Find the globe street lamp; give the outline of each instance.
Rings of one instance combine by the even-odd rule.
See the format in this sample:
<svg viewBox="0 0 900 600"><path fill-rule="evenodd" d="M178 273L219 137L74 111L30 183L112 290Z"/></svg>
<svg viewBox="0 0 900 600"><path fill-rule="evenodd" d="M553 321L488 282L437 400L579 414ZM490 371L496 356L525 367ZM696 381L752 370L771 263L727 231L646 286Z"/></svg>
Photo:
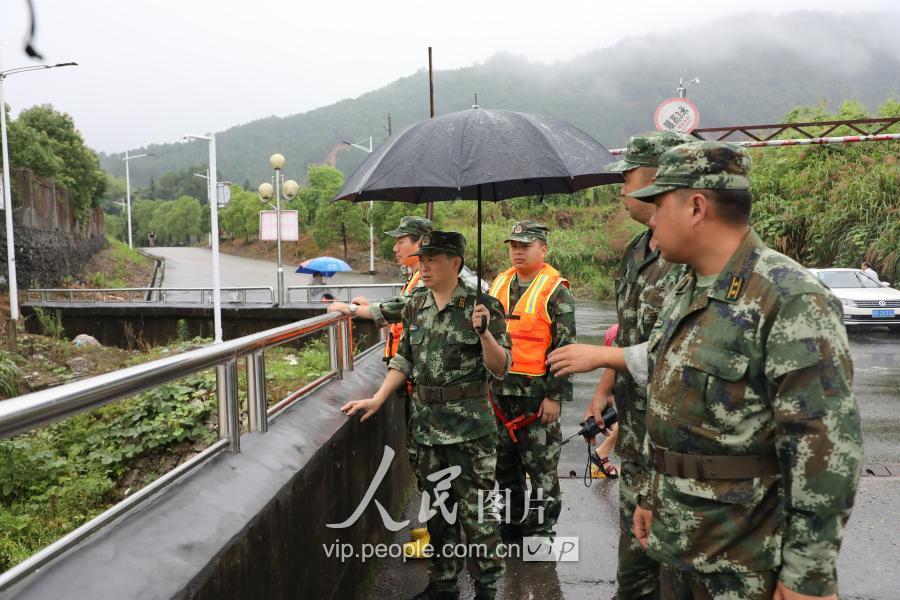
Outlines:
<svg viewBox="0 0 900 600"><path fill-rule="evenodd" d="M284 291L285 293L282 248L281 209L281 200L282 196L289 200L295 196L299 189L299 184L293 180L284 181L283 167L286 161L283 155L276 153L270 157L269 164L275 172L273 176L274 187L271 183L263 183L258 186L258 196L262 202L271 204L271 199L275 200L274 208L276 213L277 264L276 269L276 305L284 305Z"/></svg>
<svg viewBox="0 0 900 600"><path fill-rule="evenodd" d="M10 349L14 351L16 347L16 326L19 316L17 281L16 276L15 254L12 199L11 192L5 103L3 89L5 79L11 75L30 71L77 65L74 61L52 65L39 65L15 68L4 71L0 70L0 143L2 143L2 161L3 175L2 184L6 231L7 243L7 259L10 302L10 318L7 325Z"/></svg>
<svg viewBox="0 0 900 600"><path fill-rule="evenodd" d="M152 157L156 155L152 153L148 153L136 155L130 155L127 149L123 161L125 162L126 178L126 198L127 218L128 240L129 248L133 248L132 233L132 216L131 209L130 186L130 182L129 161L135 159L145 157Z"/></svg>

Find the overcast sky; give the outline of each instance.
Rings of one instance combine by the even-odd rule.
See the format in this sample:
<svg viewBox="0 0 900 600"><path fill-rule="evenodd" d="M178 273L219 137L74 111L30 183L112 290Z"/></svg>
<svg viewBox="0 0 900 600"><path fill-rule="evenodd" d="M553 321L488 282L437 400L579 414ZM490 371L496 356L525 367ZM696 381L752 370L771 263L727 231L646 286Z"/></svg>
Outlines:
<svg viewBox="0 0 900 600"><path fill-rule="evenodd" d="M459 68L483 61L502 50L544 62L570 59L589 50L609 46L629 35L684 29L749 7L769 15L804 9L833 12L897 10L897 0L755 0L749 4L716 0L606 2L597 0L560 0L551 3L496 0L413 1L409 0L297 2L266 0L34 0L37 16L36 46L49 62L78 61L81 66L12 76L6 80L6 99L14 111L39 103L50 103L71 114L91 147L110 153L155 142L174 142L187 132L218 131L268 115L286 116L359 95L427 66L427 46L433 46L435 69ZM0 59L3 69L35 63L22 52L27 25L26 0L0 0Z"/></svg>

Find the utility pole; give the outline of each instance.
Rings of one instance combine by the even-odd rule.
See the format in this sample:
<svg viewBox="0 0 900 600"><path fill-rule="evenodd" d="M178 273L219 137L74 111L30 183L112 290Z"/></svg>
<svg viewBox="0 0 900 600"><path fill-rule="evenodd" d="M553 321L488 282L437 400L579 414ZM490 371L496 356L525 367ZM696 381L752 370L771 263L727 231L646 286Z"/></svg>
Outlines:
<svg viewBox="0 0 900 600"><path fill-rule="evenodd" d="M432 47L428 46L428 51L429 84L430 117L434 118L435 114L434 99L433 71L432 54ZM426 204L426 218L433 221L434 217L434 209L432 201Z"/></svg>
<svg viewBox="0 0 900 600"><path fill-rule="evenodd" d="M389 112L387 115L387 127L388 137L392 137L392 130L391 115Z"/></svg>

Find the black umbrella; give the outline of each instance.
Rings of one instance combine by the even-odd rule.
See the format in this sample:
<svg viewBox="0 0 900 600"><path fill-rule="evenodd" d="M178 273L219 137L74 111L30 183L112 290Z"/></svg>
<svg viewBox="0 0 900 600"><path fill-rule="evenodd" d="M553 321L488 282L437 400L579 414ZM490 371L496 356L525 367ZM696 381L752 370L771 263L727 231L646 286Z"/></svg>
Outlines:
<svg viewBox="0 0 900 600"><path fill-rule="evenodd" d="M352 175L335 198L353 201L383 200L416 203L465 199L478 200L477 270L479 281L478 292L480 301L482 272L481 257L481 200L498 201L522 196L570 193L599 185L622 182L622 175L608 172L605 167L615 160L604 147L584 132L566 122L553 118L509 111L475 108L420 121L385 141Z"/></svg>

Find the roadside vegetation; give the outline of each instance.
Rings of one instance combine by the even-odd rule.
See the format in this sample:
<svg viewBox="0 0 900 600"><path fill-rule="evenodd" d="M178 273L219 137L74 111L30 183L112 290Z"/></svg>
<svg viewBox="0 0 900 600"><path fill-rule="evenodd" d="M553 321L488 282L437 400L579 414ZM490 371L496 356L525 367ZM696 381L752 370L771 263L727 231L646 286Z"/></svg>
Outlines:
<svg viewBox="0 0 900 600"><path fill-rule="evenodd" d="M131 248L124 242L107 235L108 246L93 256L83 269L81 275L75 276L67 276L63 281L63 287L106 288L145 287L150 285L156 263L153 259Z"/></svg>
<svg viewBox="0 0 900 600"><path fill-rule="evenodd" d="M4 571L80 525L209 446L216 439L217 415L214 372L204 372L141 394L7 440L0 440L0 572ZM204 339L181 341L143 353L101 346L79 346L58 337L25 334L20 341L21 354L13 355L0 352L0 393L5 398L186 351L210 342ZM303 348L281 347L266 352L266 379L270 405L328 371L328 353L323 339L309 341ZM246 377L242 366L239 375L239 389L245 406Z"/></svg>

